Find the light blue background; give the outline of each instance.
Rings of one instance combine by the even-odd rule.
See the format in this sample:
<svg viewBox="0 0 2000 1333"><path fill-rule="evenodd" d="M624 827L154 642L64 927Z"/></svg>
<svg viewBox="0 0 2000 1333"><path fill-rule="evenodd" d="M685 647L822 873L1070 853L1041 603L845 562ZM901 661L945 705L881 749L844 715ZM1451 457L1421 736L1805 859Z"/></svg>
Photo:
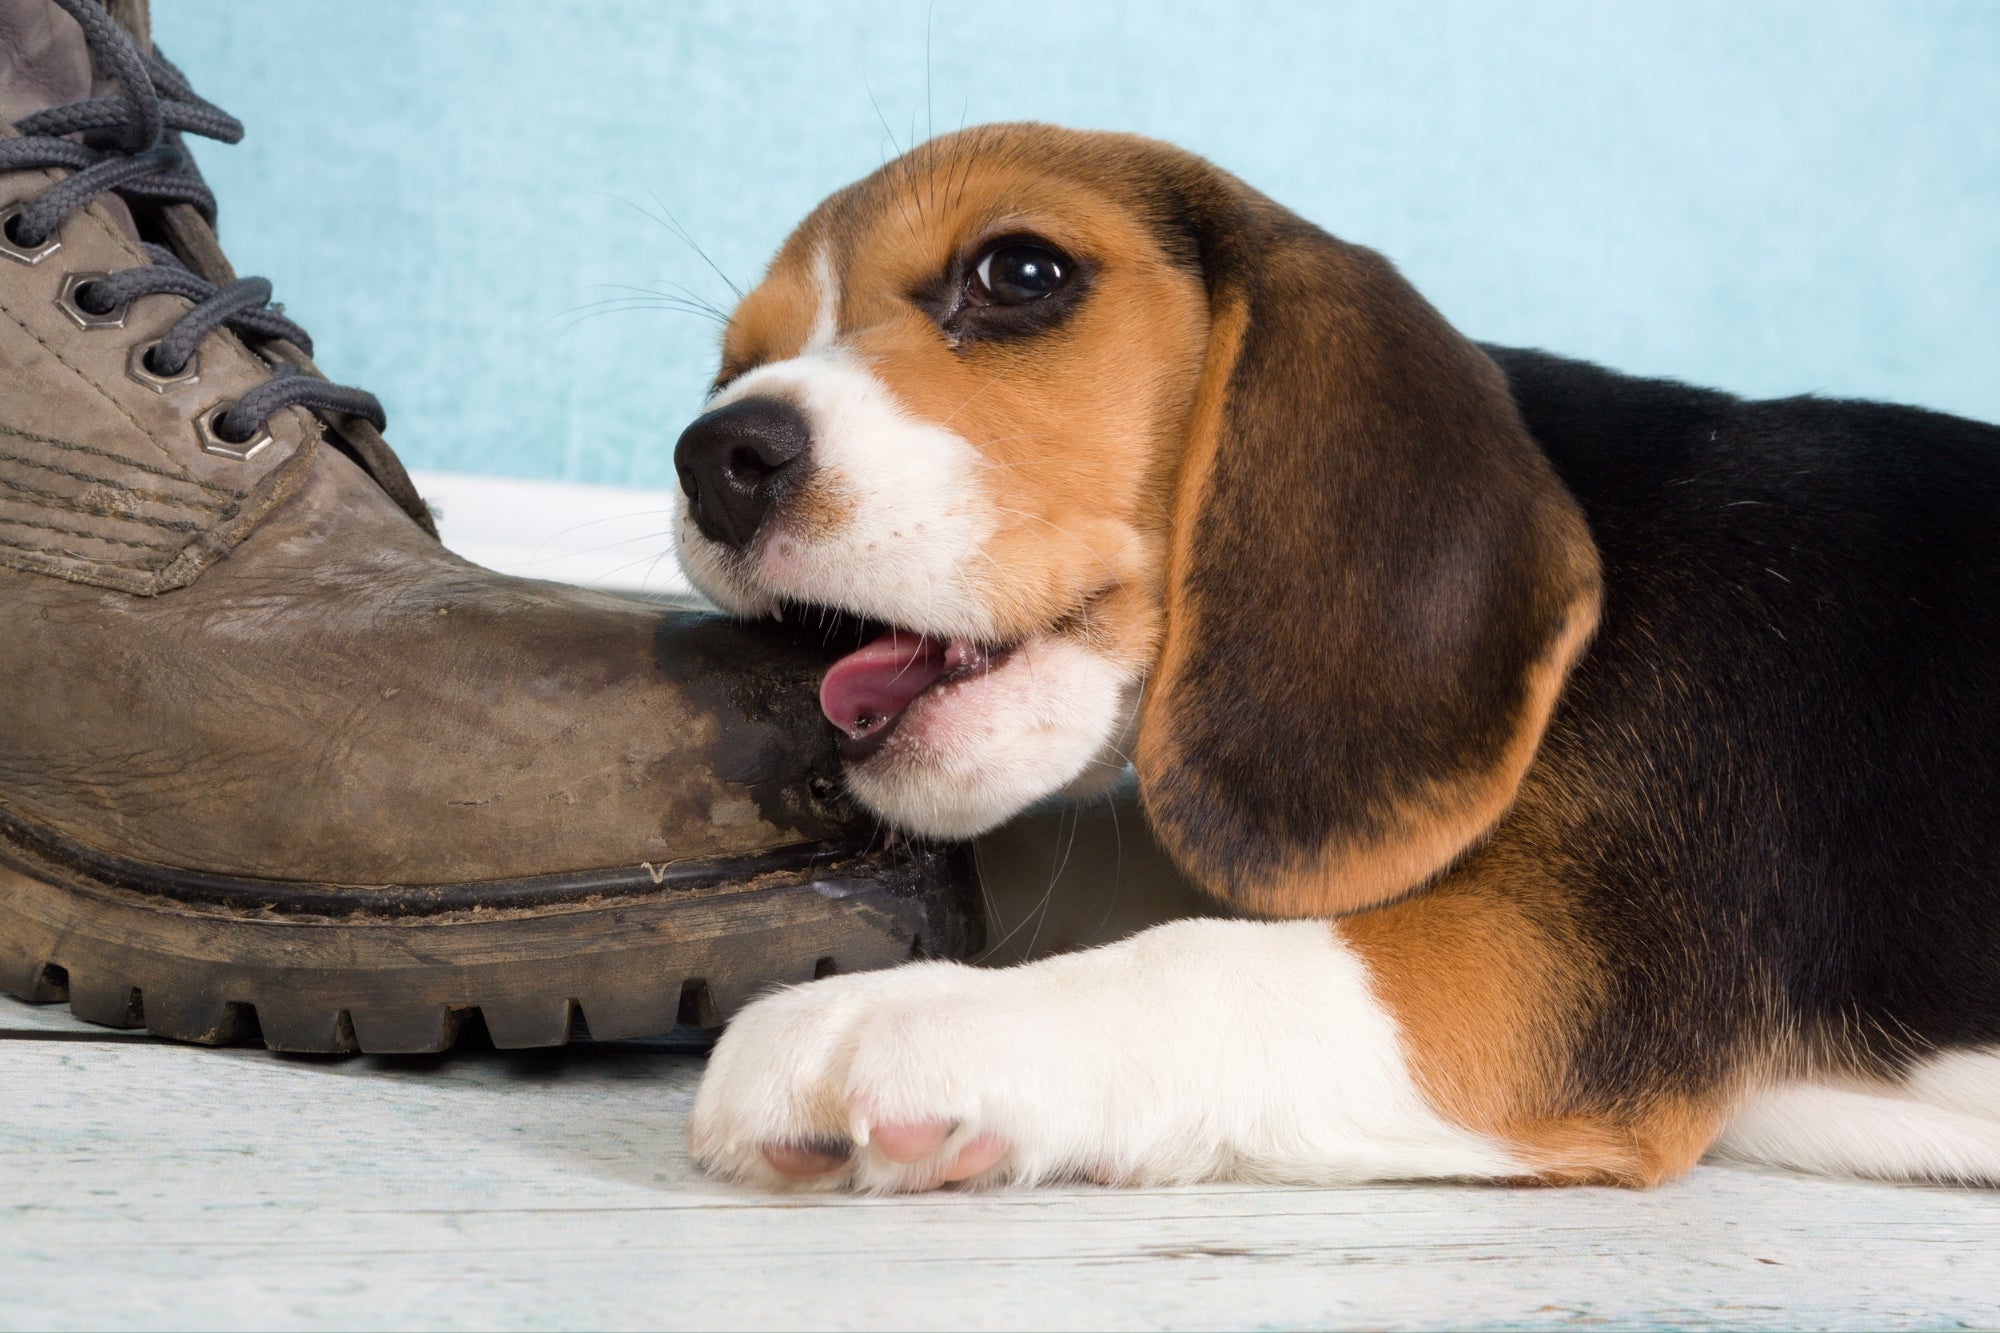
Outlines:
<svg viewBox="0 0 2000 1333"><path fill-rule="evenodd" d="M242 271L265 274L319 341L321 365L387 400L393 443L417 466L622 484L671 485L670 449L713 368L714 325L653 308L577 318L619 284L680 283L726 306L724 283L650 214L667 208L738 284L747 286L791 225L826 192L878 165L894 138L984 120L1029 118L1150 133L1202 152L1338 234L1386 251L1465 332L1759 395L1812 391L1900 400L2000 420L2000 3L1592 2L1369 4L1170 0L1093 4L879 0L874 3L521 0L156 0L158 40L204 93L249 122L245 145L197 149L223 200L223 236Z"/></svg>

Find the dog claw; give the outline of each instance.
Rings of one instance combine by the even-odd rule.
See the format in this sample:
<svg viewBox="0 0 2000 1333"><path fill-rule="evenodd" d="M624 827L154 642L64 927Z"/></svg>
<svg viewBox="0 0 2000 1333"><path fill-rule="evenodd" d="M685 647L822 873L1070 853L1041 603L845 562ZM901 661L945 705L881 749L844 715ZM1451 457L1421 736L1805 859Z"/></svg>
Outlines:
<svg viewBox="0 0 2000 1333"><path fill-rule="evenodd" d="M968 1180L985 1172L1002 1159L1009 1150L1008 1144L994 1134L981 1134L972 1139L960 1150L952 1164L944 1171L943 1180L953 1182Z"/></svg>

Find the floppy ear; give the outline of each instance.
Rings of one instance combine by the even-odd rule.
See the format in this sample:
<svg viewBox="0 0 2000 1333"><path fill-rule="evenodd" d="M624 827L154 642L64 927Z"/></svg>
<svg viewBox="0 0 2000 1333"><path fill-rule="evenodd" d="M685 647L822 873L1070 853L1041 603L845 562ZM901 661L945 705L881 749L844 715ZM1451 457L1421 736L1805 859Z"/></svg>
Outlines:
<svg viewBox="0 0 2000 1333"><path fill-rule="evenodd" d="M1209 167L1177 201L1209 286L1213 326L1174 502L1162 655L1143 704L1136 763L1147 811L1169 852L1210 891L1255 912L1288 916L1328 915L1372 906L1424 884L1484 836L1506 812L1540 742L1566 675L1596 626L1600 587L1598 558L1580 511L1526 431L1496 365L1444 321L1379 254L1342 243Z"/></svg>

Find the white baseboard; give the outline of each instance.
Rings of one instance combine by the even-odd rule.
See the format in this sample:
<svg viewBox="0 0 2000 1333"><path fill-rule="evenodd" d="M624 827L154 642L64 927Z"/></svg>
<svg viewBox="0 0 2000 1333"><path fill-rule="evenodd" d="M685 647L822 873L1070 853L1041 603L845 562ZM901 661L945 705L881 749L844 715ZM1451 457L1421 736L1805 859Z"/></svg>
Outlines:
<svg viewBox="0 0 2000 1333"><path fill-rule="evenodd" d="M674 555L671 522L677 492L528 480L416 469L411 478L437 514L441 537L449 549L473 562L503 573L563 582L610 591L684 598L693 594Z"/></svg>

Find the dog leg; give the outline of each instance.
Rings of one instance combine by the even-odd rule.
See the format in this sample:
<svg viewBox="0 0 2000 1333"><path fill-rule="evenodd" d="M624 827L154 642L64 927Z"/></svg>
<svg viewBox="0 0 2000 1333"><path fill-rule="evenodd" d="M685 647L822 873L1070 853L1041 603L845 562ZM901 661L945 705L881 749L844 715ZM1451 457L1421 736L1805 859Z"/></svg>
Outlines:
<svg viewBox="0 0 2000 1333"><path fill-rule="evenodd" d="M1371 993L1364 964L1328 923L1192 920L1169 923L1113 945L994 971L938 962L824 980L773 994L742 1011L719 1043L697 1097L689 1138L695 1160L715 1174L776 1187L894 1191L1072 1178L1138 1185L1225 1179L1319 1183L1434 1177L1518 1177L1531 1173L1498 1142L1445 1122L1413 1083L1394 1022Z"/></svg>

